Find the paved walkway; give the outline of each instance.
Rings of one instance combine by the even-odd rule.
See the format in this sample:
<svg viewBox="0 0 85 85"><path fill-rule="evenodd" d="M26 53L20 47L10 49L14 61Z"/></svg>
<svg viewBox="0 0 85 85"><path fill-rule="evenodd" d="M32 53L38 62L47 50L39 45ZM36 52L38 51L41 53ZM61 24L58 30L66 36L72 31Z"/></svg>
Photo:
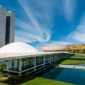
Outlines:
<svg viewBox="0 0 85 85"><path fill-rule="evenodd" d="M78 66L70 65L66 65L59 64L59 65L55 67L58 67L68 68L79 69L85 69L85 66Z"/></svg>

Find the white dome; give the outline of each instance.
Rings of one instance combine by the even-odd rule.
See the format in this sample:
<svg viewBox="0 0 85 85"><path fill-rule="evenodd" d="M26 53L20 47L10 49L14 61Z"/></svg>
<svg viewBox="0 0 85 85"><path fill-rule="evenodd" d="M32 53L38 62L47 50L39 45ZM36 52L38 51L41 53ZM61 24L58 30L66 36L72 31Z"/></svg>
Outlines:
<svg viewBox="0 0 85 85"><path fill-rule="evenodd" d="M32 46L22 42L15 42L4 46L1 48L0 49L0 53L34 53L39 51L37 50L33 47Z"/></svg>

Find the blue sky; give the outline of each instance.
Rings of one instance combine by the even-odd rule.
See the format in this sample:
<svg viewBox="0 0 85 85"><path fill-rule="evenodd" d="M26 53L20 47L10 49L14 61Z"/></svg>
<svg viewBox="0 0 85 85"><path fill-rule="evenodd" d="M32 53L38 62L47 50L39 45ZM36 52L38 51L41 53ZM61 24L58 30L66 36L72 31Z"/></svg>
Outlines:
<svg viewBox="0 0 85 85"><path fill-rule="evenodd" d="M11 11L15 12L15 41L22 41L30 44L39 49L43 46L47 46L51 45L53 46L58 45L62 45L79 44L85 44L85 0L0 0L0 4L3 6L7 8L7 10L13 10Z"/></svg>

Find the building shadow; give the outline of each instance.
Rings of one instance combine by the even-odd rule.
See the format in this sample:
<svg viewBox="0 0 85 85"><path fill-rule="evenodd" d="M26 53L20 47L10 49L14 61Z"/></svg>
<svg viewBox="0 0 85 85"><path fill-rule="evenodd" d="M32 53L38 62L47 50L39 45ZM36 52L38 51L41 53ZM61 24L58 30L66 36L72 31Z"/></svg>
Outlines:
<svg viewBox="0 0 85 85"><path fill-rule="evenodd" d="M50 79L55 80L57 76L61 74L61 72L65 69L63 68L58 68L56 67L52 69L46 73L41 76L42 77L48 79Z"/></svg>

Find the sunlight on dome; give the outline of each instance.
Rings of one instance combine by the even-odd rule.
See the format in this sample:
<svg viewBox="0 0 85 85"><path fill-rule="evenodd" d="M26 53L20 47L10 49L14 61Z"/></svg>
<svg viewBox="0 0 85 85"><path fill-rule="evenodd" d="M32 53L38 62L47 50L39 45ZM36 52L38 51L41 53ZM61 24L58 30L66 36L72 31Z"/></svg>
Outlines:
<svg viewBox="0 0 85 85"><path fill-rule="evenodd" d="M11 43L6 45L1 48L0 49L0 53L34 53L39 51L37 50L33 47L30 45L23 42L13 42L15 43Z"/></svg>

